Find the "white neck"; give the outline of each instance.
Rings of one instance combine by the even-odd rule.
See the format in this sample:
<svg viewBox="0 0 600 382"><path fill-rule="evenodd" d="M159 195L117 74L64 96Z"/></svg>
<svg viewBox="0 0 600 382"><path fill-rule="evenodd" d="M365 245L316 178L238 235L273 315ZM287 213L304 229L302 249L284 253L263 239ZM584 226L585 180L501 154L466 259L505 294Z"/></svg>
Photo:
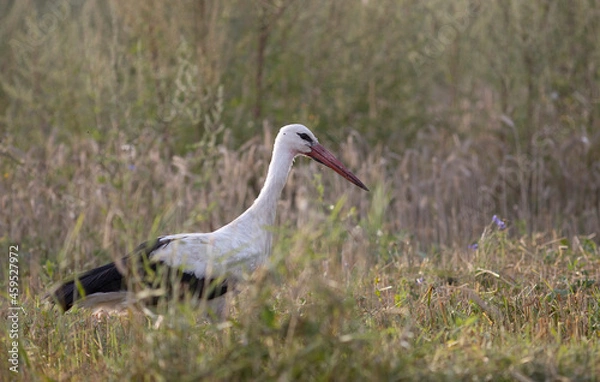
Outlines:
<svg viewBox="0 0 600 382"><path fill-rule="evenodd" d="M275 220L276 210L277 204L291 168L294 160L295 154L290 151L283 148L281 146L275 145L271 160L264 185L260 193L250 209L255 210L255 216L262 215L262 223L266 225L273 225Z"/></svg>
<svg viewBox="0 0 600 382"><path fill-rule="evenodd" d="M249 208L235 220L239 223L240 221L257 223L262 227L274 226L277 204L294 160L295 154L276 144L274 148L266 179L263 187L257 198Z"/></svg>

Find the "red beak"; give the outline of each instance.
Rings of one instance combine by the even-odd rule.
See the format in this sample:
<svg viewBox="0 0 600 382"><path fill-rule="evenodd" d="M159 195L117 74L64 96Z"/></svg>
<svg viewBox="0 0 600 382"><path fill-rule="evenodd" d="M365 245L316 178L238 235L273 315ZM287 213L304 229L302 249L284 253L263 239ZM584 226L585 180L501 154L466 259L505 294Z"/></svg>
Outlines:
<svg viewBox="0 0 600 382"><path fill-rule="evenodd" d="M352 183L364 190L369 191L369 189L349 170L330 152L318 143L316 143L311 147L311 151L305 155L330 168Z"/></svg>

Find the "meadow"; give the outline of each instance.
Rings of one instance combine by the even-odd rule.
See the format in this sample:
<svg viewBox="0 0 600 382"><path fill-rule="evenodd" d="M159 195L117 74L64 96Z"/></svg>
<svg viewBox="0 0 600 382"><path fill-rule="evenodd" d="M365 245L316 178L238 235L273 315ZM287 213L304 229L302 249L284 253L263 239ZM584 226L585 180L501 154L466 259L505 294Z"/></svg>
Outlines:
<svg viewBox="0 0 600 382"><path fill-rule="evenodd" d="M600 379L600 40L600 2L390 0L334 1L160 1L28 0L0 4L0 227L2 306L0 380L133 380L156 381L187 380L421 380L594 381ZM230 297L227 319L209 319L201 308L178 302L157 308L163 321L131 311L124 315L96 318L83 308L64 313L45 304L42 297L56 282L129 253L141 242L166 233L212 231L234 219L252 203L264 181L277 128L294 121L305 124L371 189L368 194L313 161L297 159L279 203L272 259L269 266L243 280L240 293Z"/></svg>

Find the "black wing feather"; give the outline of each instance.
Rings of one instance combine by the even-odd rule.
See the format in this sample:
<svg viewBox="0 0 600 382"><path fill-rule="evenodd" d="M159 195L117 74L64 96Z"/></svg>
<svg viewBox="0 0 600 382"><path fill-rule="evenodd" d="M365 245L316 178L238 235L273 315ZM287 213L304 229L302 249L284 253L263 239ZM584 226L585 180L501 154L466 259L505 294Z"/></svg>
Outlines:
<svg viewBox="0 0 600 382"><path fill-rule="evenodd" d="M183 285L182 293L185 289L199 298L204 297L206 286L210 287L206 294L206 299L213 299L226 293L228 289L227 280L211 278L207 282L206 278L199 278L190 273L173 268L160 261L153 262L149 261L152 257L153 252L168 245L173 239L159 238L155 240L142 243L129 255L121 259L119 265L113 262L86 272L72 280L61 285L48 296L60 305L64 311L69 310L77 300L83 297L80 290L86 295L111 292L126 291L130 285L129 280L132 275L131 269L133 264L137 263L135 275L141 278L148 287L158 287L155 282L156 274L167 283L167 288L170 294L175 289L171 282L176 281ZM153 299L152 303L156 304L158 299Z"/></svg>
<svg viewBox="0 0 600 382"><path fill-rule="evenodd" d="M91 270L74 279L63 284L53 292L51 293L51 297L60 304L63 310L65 311L71 308L76 300L82 297L80 291L80 287L86 295L95 293L112 292L122 290L123 282L123 276L118 270L114 262Z"/></svg>

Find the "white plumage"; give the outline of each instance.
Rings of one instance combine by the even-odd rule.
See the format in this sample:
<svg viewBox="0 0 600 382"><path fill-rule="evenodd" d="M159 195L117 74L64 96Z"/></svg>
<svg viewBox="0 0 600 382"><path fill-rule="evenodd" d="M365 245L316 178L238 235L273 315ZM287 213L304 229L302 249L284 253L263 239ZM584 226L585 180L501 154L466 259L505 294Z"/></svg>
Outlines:
<svg viewBox="0 0 600 382"><path fill-rule="evenodd" d="M89 271L73 280L62 285L50 294L66 311L84 294L88 305L95 305L108 300L119 300L118 293L128 290L132 256L143 256L151 264L154 270L165 267L180 273L179 281L189 286L199 296L207 295L208 299L217 297L225 293L229 287L224 279L237 279L245 272L251 272L266 262L270 254L272 237L270 228L275 224L276 206L296 155L305 155L331 168L348 180L364 190L368 190L365 185L328 151L318 143L317 139L307 127L297 124L282 127L276 138L272 157L264 186L254 203L241 215L230 223L211 233L191 233L163 236L151 245L142 244L137 251L120 264L111 263ZM219 285L206 289L210 281L216 281Z"/></svg>

